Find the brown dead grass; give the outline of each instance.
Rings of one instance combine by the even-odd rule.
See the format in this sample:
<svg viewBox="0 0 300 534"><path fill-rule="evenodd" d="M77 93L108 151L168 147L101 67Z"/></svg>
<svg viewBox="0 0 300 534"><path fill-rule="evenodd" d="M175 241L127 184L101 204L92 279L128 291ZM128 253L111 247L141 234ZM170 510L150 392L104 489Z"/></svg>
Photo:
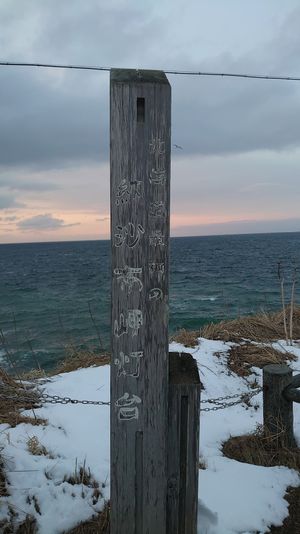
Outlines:
<svg viewBox="0 0 300 534"><path fill-rule="evenodd" d="M285 335L283 323L283 311L267 313L263 311L253 316L246 316L235 319L221 321L217 323L210 323L197 330L190 330L182 329L177 332L171 337L171 341L175 341L189 347L194 347L198 345L198 338L201 337L208 339L237 342L247 339L258 342L268 342L275 341L279 339L285 339ZM300 339L300 306L295 306L293 314L293 339ZM289 320L290 315L290 307L286 306L286 315ZM288 332L289 330L289 321L288 322Z"/></svg>
<svg viewBox="0 0 300 534"><path fill-rule="evenodd" d="M17 425L22 423L26 424L30 424L34 426L43 425L47 425L47 420L34 416L30 417L30 416L20 414L18 410L12 403L4 402L4 407L2 403L1 404L0 419L0 423L6 423L13 427L17 426ZM31 410L32 408L32 404L29 404L22 406L22 409ZM4 411L5 407L9 410L6 414Z"/></svg>
<svg viewBox="0 0 300 534"><path fill-rule="evenodd" d="M7 374L4 370L0 368L0 393L7 395L7 398L1 398L0 411L0 423L5 423L13 427L21 423L29 423L34 425L47 424L46 420L36 417L35 414L34 409L40 406L38 394L32 390L28 390L23 383L18 380L16 380ZM32 416L22 415L19 410L32 410ZM31 400L23 400L24 396L29 397ZM15 397L12 399L8 398L10 397Z"/></svg>
<svg viewBox="0 0 300 534"><path fill-rule="evenodd" d="M39 379L47 376L46 372L39 369L22 374L21 381L9 375L0 367L0 394L5 393L9 398L13 395L14 399L1 399L0 408L0 423L6 423L13 427L21 423L30 423L34 425L46 425L47 421L35 416L34 409L40 406L38 393L26 388L22 381ZM68 372L87 367L105 365L110 363L110 357L107 353L97 354L87 351L77 351L72 348L67 350L67 357L51 375ZM86 533L109 534L109 505L107 504L102 513L96 515L88 521L81 523L66 534L81 534ZM0 534L37 534L36 520L28 515L24 521L18 521L12 507L10 521L0 522ZM93 499L95 504L102 497L99 485L93 478L89 470L82 466L77 469L76 465L74 474L69 477L65 477L65 481L74 484L86 485L93 488ZM26 442L31 453L37 455L50 455L45 447L38 442L37 438L34 436ZM2 460L0 455L0 497L8 495L7 485ZM32 410L32 417L21 415L20 410ZM31 401L23 401L24 395L29 396Z"/></svg>
<svg viewBox="0 0 300 534"><path fill-rule="evenodd" d="M11 521L0 522L0 530L1 534L37 534L38 532L36 522L34 518L28 515L25 520L21 521L13 521L13 516Z"/></svg>
<svg viewBox="0 0 300 534"><path fill-rule="evenodd" d="M209 339L237 342L247 339L258 342L268 342L286 338L285 337L283 322L283 311L271 313L261 312L256 315L243 317L237 319L224 321L217 323L211 323L201 328L200 333L201 337ZM293 316L293 339L300 339L300 307L295 305ZM290 310L289 305L286 309L287 318L289 318ZM288 330L289 332L289 323Z"/></svg>
<svg viewBox="0 0 300 534"><path fill-rule="evenodd" d="M278 446L278 436L266 435L266 434L260 426L255 434L240 436L231 438L223 444L223 454L229 458L242 462L256 465L269 467L281 465L300 471L300 449L283 447Z"/></svg>
<svg viewBox="0 0 300 534"><path fill-rule="evenodd" d="M45 446L40 443L37 437L38 436L31 436L27 441L27 448L29 452L33 455L38 456L44 455L45 456L51 456Z"/></svg>
<svg viewBox="0 0 300 534"><path fill-rule="evenodd" d="M87 368L93 366L99 366L106 365L110 363L110 355L107 353L97 354L91 351L86 351L74 350L74 348L65 349L67 350L67 356L65 360L59 364L57 368L50 375L54 375L74 371L81 368Z"/></svg>
<svg viewBox="0 0 300 534"><path fill-rule="evenodd" d="M198 468L201 470L206 470L207 468L207 466L204 458L202 457L200 457L198 463Z"/></svg>
<svg viewBox="0 0 300 534"><path fill-rule="evenodd" d="M102 496L99 486L99 484L92 475L89 467L87 467L84 460L83 465L78 465L76 458L75 468L73 473L64 477L63 481L68 483L72 485L82 485L82 496L84 499L84 490L83 486L89 487L89 488L93 489L92 498L93 504L96 504Z"/></svg>
<svg viewBox="0 0 300 534"><path fill-rule="evenodd" d="M91 519L85 522L81 523L72 529L63 533L64 534L109 534L110 530L110 512L109 503L107 503L103 511L95 516Z"/></svg>
<svg viewBox="0 0 300 534"><path fill-rule="evenodd" d="M198 330L188 330L182 329L172 336L171 340L192 348L199 344L198 338L203 337L209 339L236 342L238 345L232 347L228 354L228 367L234 372L241 376L248 376L251 372L251 366L262 367L268 364L278 364L287 363L296 359L294 355L287 351L283 353L271 347L259 345L243 341L248 339L256 343L270 343L284 338L283 316L283 312L271 313L262 312L254 316L248 316L233 320L223 321L216 323L211 323ZM294 311L293 328L293 339L300 339L300 307L296 307ZM289 307L285 313L289 318Z"/></svg>
<svg viewBox="0 0 300 534"><path fill-rule="evenodd" d="M269 346L258 345L246 342L248 343L233 346L228 353L228 367L234 372L240 376L244 377L251 374L251 366L262 368L266 365L271 364L281 364L288 363L297 359L292 353L288 352L283 353Z"/></svg>
<svg viewBox="0 0 300 534"><path fill-rule="evenodd" d="M46 378L48 375L44 369L31 369L30 371L26 371L21 373L20 377L22 380L29 381L34 381L39 379Z"/></svg>
<svg viewBox="0 0 300 534"><path fill-rule="evenodd" d="M0 497L3 497L8 495L6 478L5 475L4 464L3 460L0 455Z"/></svg>
<svg viewBox="0 0 300 534"><path fill-rule="evenodd" d="M195 330L191 330L181 329L180 330L175 333L175 334L171 336L170 341L173 342L173 341L181 344L187 347L195 348L198 344L198 339L201 335L200 330L199 331Z"/></svg>
<svg viewBox="0 0 300 534"><path fill-rule="evenodd" d="M289 513L288 517L284 520L283 525L279 527L271 526L270 530L271 534L300 534L300 488L289 488L285 496L285 498L289 505Z"/></svg>
<svg viewBox="0 0 300 534"><path fill-rule="evenodd" d="M31 403L24 403L21 399L21 395L24 394L24 389L10 377L0 368L0 380L2 393L5 391L9 394L19 395L19 401L3 399L1 399L0 418L0 423L6 423L13 427L21 423L29 423L33 425L43 425L48 424L46 420L36 417L34 413L34 407L36 407L38 399L35 400ZM0 523L0 532L4 534L16 533L35 534L36 532L35 520L30 517L28 517L17 526L12 526L14 523L14 517L12 514L12 520ZM0 498L8 495L8 488L6 479L3 459L1 456L1 449L0 451ZM33 413L33 417L25 416L20 413L19 409L32 409Z"/></svg>
<svg viewBox="0 0 300 534"><path fill-rule="evenodd" d="M74 472L70 475L64 477L64 482L66 482L72 485L76 485L76 484L80 485L83 484L89 487L99 487L99 485L93 478L90 469L86 467L85 460L82 466L78 465L77 460L76 460Z"/></svg>

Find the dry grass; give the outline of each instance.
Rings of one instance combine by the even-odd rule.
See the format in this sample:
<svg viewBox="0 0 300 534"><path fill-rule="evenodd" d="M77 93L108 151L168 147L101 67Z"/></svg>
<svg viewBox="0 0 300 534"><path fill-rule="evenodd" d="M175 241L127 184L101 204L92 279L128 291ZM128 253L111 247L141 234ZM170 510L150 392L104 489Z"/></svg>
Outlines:
<svg viewBox="0 0 300 534"><path fill-rule="evenodd" d="M180 330L175 333L175 334L171 336L170 341L172 342L174 341L188 347L194 348L194 347L198 346L198 339L201 334L199 329L199 331L195 330L191 330L181 329Z"/></svg>
<svg viewBox="0 0 300 534"><path fill-rule="evenodd" d="M98 485L98 483L94 481L89 468L86 468L86 466L85 461L82 466L78 466L77 460L76 460L74 472L70 475L64 477L64 482L67 482L72 485L83 484L90 487L94 487L94 485Z"/></svg>
<svg viewBox="0 0 300 534"><path fill-rule="evenodd" d="M26 519L22 521L13 521L13 513L11 521L0 522L0 530L1 534L37 534L38 532L35 519L30 516L26 516Z"/></svg>
<svg viewBox="0 0 300 534"><path fill-rule="evenodd" d="M1 398L0 417L0 423L6 423L13 427L21 423L30 423L34 425L47 424L46 420L35 417L34 409L39 406L39 399L36 393L28 390L22 382L16 380L7 374L4 370L0 368L0 392L8 397L6 398ZM0 523L0 530L1 534L37 534L36 522L34 518L28 516L22 521L17 521L17 515L14 511L13 504L10 507L10 519ZM0 497L7 496L9 488L6 481L4 465L3 460L0 455ZM26 416L19 413L22 409L32 410L32 417ZM24 395L29 396L30 400L23 401ZM13 396L13 399L8 398Z"/></svg>
<svg viewBox="0 0 300 534"><path fill-rule="evenodd" d="M269 435L264 432L262 427L258 427L258 430L253 434L235 437L233 437L223 444L223 454L229 458L242 462L256 465L269 467L281 465L300 471L300 449L283 447L278 446L279 441L277 436Z"/></svg>
<svg viewBox="0 0 300 534"><path fill-rule="evenodd" d="M283 353L269 346L258 345L246 342L248 343L233 346L228 353L228 367L234 372L240 376L244 377L251 374L251 366L262 368L266 365L271 364L281 364L296 360L296 357L292 353L286 352Z"/></svg>
<svg viewBox="0 0 300 534"><path fill-rule="evenodd" d="M22 372L20 376L21 379L27 381L34 381L42 378L46 378L48 375L45 370L40 368L41 369L32 369L29 371Z"/></svg>
<svg viewBox="0 0 300 534"><path fill-rule="evenodd" d="M44 370L38 369L23 374L20 381L9 375L0 367L0 393L14 398L1 399L0 412L0 423L6 423L13 427L21 423L30 423L34 425L43 425L48 424L46 420L36 417L34 411L40 405L38 393L28 389L28 383L25 387L22 381L35 380L48 376ZM105 365L110 363L110 357L107 353L97 354L87 351L77 351L70 347L67 351L67 357L51 375L68 372L87 367ZM0 523L0 534L37 534L38 530L35 519L28 515L25 520L19 521L12 505L10 520ZM78 467L76 463L74 473L63 480L71 484L80 484L82 488L82 497L84 497L84 485L93 489L92 499L95 505L102 496L98 483L92 476L89 469L85 469L85 465ZM72 534L90 533L109 534L109 508L107 504L102 513L96 515L88 521L81 523L69 532ZM50 455L47 450L38 440L37 436L31 436L27 442L28 451L35 455ZM2 460L0 455L0 497L8 495L7 485ZM32 410L32 417L21 415L20 410ZM35 499L33 503L39 514L39 503ZM24 401L24 396L31 397L29 401Z"/></svg>
<svg viewBox="0 0 300 534"><path fill-rule="evenodd" d="M289 488L285 497L285 498L289 505L289 513L288 517L284 520L283 525L279 527L271 526L270 531L271 534L300 534L300 488Z"/></svg>
<svg viewBox="0 0 300 534"><path fill-rule="evenodd" d="M237 319L221 321L217 323L210 323L197 330L191 330L182 329L177 332L171 337L171 341L175 341L189 347L194 347L198 345L198 338L202 337L209 339L237 342L247 339L258 342L268 342L275 341L279 339L285 339L285 335L283 319L283 311L268 313L263 311L255 315L242 317ZM300 339L300 306L295 306L293 313L293 339ZM286 306L286 316L290 318L290 307Z"/></svg>
<svg viewBox="0 0 300 534"><path fill-rule="evenodd" d="M110 512L109 503L107 503L103 511L95 516L91 519L85 522L81 523L74 528L68 531L66 531L62 534L109 534L110 530Z"/></svg>
<svg viewBox="0 0 300 534"><path fill-rule="evenodd" d="M8 495L6 477L5 478L4 464L3 459L2 459L0 455L0 498Z"/></svg>
<svg viewBox="0 0 300 534"><path fill-rule="evenodd" d="M0 382L1 386L3 384L12 388L16 388L20 387L19 383L14 380L14 378L9 375L8 375L6 371L0 367Z"/></svg>
<svg viewBox="0 0 300 534"><path fill-rule="evenodd" d="M28 495L26 500L29 505L33 505L35 509L36 512L40 515L41 515L41 511L39 503L37 498L34 494L32 497Z"/></svg>
<svg viewBox="0 0 300 534"><path fill-rule="evenodd" d="M85 498L85 487L93 488L92 501L94 506L102 496L101 492L99 488L99 484L93 477L89 468L86 468L85 461L82 466L79 466L76 460L74 472L70 475L64 477L63 481L73 485L82 485L82 498ZM82 522L72 529L68 531L64 531L64 534L81 534L86 533L109 534L109 506L107 503L102 512L93 516L89 521Z"/></svg>
<svg viewBox="0 0 300 534"><path fill-rule="evenodd" d="M198 468L201 470L206 470L207 468L207 466L204 458L200 456L199 459L198 464Z"/></svg>
<svg viewBox="0 0 300 534"><path fill-rule="evenodd" d="M273 363L280 364L287 363L296 359L294 355L287 351L283 353L271 347L259 345L243 341L247 339L257 343L269 343L284 338L283 312L271 313L266 313L262 312L256 315L244 317L237 319L208 324L198 331L182 329L172 336L171 340L192 348L199 344L198 338L203 337L209 339L228 341L239 343L229 351L228 366L231 370L241 376L246 376L251 373L250 368L254 366L262 368L265 365ZM294 311L294 320L293 331L296 339L300 339L300 307L296 307ZM285 314L289 317L288 308Z"/></svg>
<svg viewBox="0 0 300 534"><path fill-rule="evenodd" d="M75 468L74 472L70 475L64 477L63 481L68 483L72 485L82 485L82 497L85 498L84 490L83 486L85 486L93 489L92 500L95 505L102 496L101 492L99 488L99 484L94 478L91 473L90 468L86 467L85 460L82 466L78 466L76 458Z"/></svg>
<svg viewBox="0 0 300 534"><path fill-rule="evenodd" d="M91 351L86 351L76 350L72 347L66 349L67 356L65 360L59 364L57 368L50 374L52 375L74 371L81 368L85 368L93 366L99 366L106 365L110 363L110 355L107 353L97 354Z"/></svg>
<svg viewBox="0 0 300 534"><path fill-rule="evenodd" d="M258 315L242 317L237 319L224 321L217 323L211 323L200 329L200 336L209 339L238 342L245 339L250 339L257 342L266 342L275 341L279 339L285 339L283 319L283 311L271 313L261 312ZM295 306L293 314L293 339L300 339L300 306ZM286 309L286 314L289 318L290 310L289 305Z"/></svg>
<svg viewBox="0 0 300 534"><path fill-rule="evenodd" d="M7 374L4 370L0 368L0 392L8 397L6 398L1 398L0 417L0 423L6 423L13 427L21 423L29 423L34 425L47 424L46 420L36 417L35 414L34 409L40 406L38 394L32 390L28 390L22 382L16 380ZM32 410L32 416L25 416L20 413L20 410ZM24 396L30 398L30 400L24 400Z"/></svg>
<svg viewBox="0 0 300 534"><path fill-rule="evenodd" d="M37 437L38 436L33 436L27 439L27 448L29 452L33 455L40 456L42 455L47 456L51 456L45 446L42 445L39 441Z"/></svg>

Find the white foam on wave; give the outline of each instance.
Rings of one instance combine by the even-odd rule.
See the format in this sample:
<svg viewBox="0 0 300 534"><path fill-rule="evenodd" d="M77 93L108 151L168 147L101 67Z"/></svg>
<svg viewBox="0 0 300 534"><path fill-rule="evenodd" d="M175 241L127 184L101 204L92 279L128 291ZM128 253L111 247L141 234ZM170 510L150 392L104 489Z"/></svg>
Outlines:
<svg viewBox="0 0 300 534"><path fill-rule="evenodd" d="M217 300L220 297L216 296L199 296L194 298L196 298L196 300L203 301L209 301L213 302Z"/></svg>

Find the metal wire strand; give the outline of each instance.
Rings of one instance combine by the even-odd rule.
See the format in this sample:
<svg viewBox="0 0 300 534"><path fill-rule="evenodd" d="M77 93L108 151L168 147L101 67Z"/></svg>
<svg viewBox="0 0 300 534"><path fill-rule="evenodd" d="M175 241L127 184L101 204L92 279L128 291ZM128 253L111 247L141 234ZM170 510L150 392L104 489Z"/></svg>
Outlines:
<svg viewBox="0 0 300 534"><path fill-rule="evenodd" d="M161 69L165 74L176 75L191 76L214 77L222 77L252 79L262 80L285 81L300 81L300 77L296 76L275 75L243 73L221 72L199 71ZM25 62L0 61L0 66L25 67L35 67L46 68L65 69L99 71L104 71L109 72L115 67L110 67L87 65L65 64L54 63L54 64L47 63ZM136 68L135 70L138 72L142 69Z"/></svg>

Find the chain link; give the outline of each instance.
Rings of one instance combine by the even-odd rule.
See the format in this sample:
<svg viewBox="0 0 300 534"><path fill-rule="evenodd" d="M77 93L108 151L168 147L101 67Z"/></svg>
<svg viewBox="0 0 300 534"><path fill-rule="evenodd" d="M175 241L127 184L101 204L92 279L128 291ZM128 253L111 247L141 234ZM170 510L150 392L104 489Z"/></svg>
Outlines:
<svg viewBox="0 0 300 534"><path fill-rule="evenodd" d="M205 412L215 411L227 408L236 405L243 403L249 402L251 398L252 398L262 391L263 389L262 387L258 387L253 390L249 392L230 395L213 399L209 399L201 401L201 404L207 403L214 404L214 407L200 408L200 411ZM224 401L229 400L237 397L238 400L231 402L221 402Z"/></svg>
<svg viewBox="0 0 300 534"><path fill-rule="evenodd" d="M42 402L46 403L55 404L72 404L95 405L110 405L110 402L98 401L83 400L73 399L69 397L62 397L55 395L51 395L44 393L38 394L38 392L36 396L28 396L20 394L11 395L5 394L0 394L0 399L11 400L20 403L30 403L36 405Z"/></svg>
<svg viewBox="0 0 300 534"><path fill-rule="evenodd" d="M48 394L44 393L40 395L40 397L45 400L46 403L55 404L69 404L69 403L73 404L94 405L110 405L110 401L104 402L106 401L98 401L84 400L72 399L69 397L61 397L56 395L52 396Z"/></svg>
<svg viewBox="0 0 300 534"><path fill-rule="evenodd" d="M10 394L0 393L0 399L12 400L18 403L30 403L36 405L42 402L49 404L71 404L78 405L76 404L89 405L100 405L109 406L111 402L73 399L69 397L61 397L57 395L49 395L51 394L37 392L37 394L32 396L24 394L25 395L19 394L12 395ZM258 387L251 391L245 393L241 393L210 399L200 400L201 404L213 404L213 407L200 408L200 411L207 412L223 409L246 402L262 391L263 387ZM238 399L232 402L224 402L232 399Z"/></svg>
<svg viewBox="0 0 300 534"><path fill-rule="evenodd" d="M228 400L234 398L238 398L242 396L243 395L248 395L248 393L236 393L238 394L229 395L212 399L201 400L201 403L218 403L219 401Z"/></svg>

